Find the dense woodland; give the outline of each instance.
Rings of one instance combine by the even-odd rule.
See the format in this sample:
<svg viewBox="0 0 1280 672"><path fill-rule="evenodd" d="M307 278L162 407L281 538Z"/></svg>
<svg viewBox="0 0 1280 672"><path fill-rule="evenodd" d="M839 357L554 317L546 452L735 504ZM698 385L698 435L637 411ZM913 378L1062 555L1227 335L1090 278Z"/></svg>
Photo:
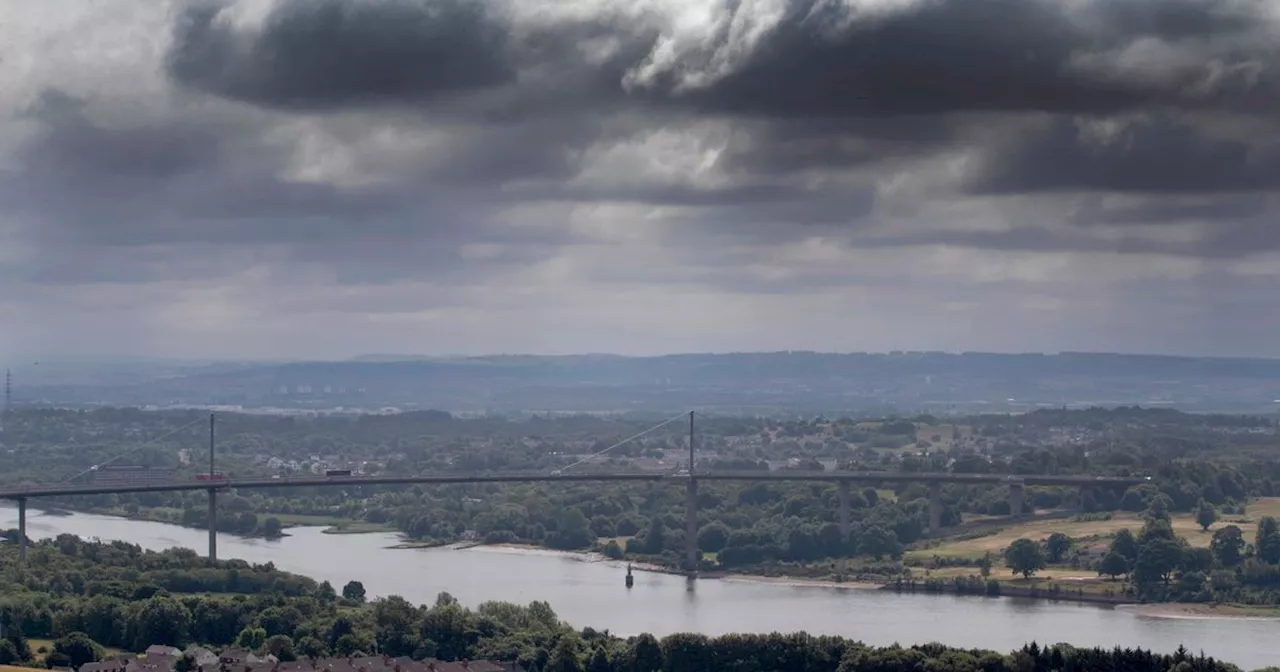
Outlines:
<svg viewBox="0 0 1280 672"><path fill-rule="evenodd" d="M625 639L589 628L578 630L560 621L549 605L536 602L526 606L490 602L469 609L444 593L430 606L415 606L396 596L367 601L362 585L351 581L338 592L331 586L276 570L271 566L224 560L210 568L191 551L146 552L130 544L87 542L65 535L33 545L28 569L18 569L12 543L0 547L0 621L6 634L0 641L0 664L79 665L103 657L107 648L140 651L150 644L236 646L258 652L271 652L283 660L361 652L446 660L489 659L516 661L532 672L909 672L928 670L952 672L1081 672L1105 669L1127 672L1235 672L1237 667L1182 650L1165 653L1118 649L1106 650L1030 644L1012 653L957 649L938 645L878 648L841 638L791 634L705 636L681 633L660 639L645 635ZM29 639L53 639L50 650L33 652Z"/></svg>
<svg viewBox="0 0 1280 672"><path fill-rule="evenodd" d="M1131 408L955 418L825 419L705 418L698 423L698 469L752 468L821 469L823 460L854 469L1027 474L1151 475L1151 483L1125 490L1093 489L1077 504L1072 488L1027 487L1024 507L1044 510L1078 505L1082 516L1153 511L1156 518L1210 508L1218 518L1245 514L1249 498L1277 495L1280 467L1273 419ZM483 541L538 544L559 549L598 549L612 556L679 566L684 543L683 490L662 484L557 484L328 488L249 491L219 498L219 525L224 531L271 536L282 533L282 521L310 515L361 521L427 543L452 542L473 534ZM366 472L431 473L556 469L653 425L652 419L592 416L458 419L439 411L384 416L322 417L227 415L218 422L219 468L234 476L281 473L262 459L301 463L326 455L357 465ZM927 490L922 484L871 485L853 493L853 530L847 538L840 534L835 486L800 483L705 483L699 492L699 543L707 569L789 571L841 563L839 572L897 577L912 569L898 561L905 549L927 543ZM47 483L72 478L92 466L124 455L124 462L172 467L184 479L205 467L206 414L102 409L93 411L27 410L14 414L4 436L12 467L0 477L8 482ZM1256 604L1278 604L1276 559L1259 539L1270 538L1262 522L1215 532L1215 548L1235 548L1206 556L1152 522L1132 531L1139 545L1083 561L1105 572L1132 579L1124 590L1137 599L1236 600ZM206 523L206 494L193 492L78 498L58 505L159 518L199 527ZM638 468L636 460L666 459L672 469L687 455L685 428L678 423L609 452L612 461L580 467L615 470ZM974 516L1008 515L1008 489L989 485L949 485L943 488L944 526L961 525Z"/></svg>

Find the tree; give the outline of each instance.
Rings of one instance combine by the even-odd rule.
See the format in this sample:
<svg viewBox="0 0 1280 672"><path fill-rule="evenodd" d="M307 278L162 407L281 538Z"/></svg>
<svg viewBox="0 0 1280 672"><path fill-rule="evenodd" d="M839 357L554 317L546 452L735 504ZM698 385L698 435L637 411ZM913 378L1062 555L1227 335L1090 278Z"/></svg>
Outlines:
<svg viewBox="0 0 1280 672"><path fill-rule="evenodd" d="M1047 558L1050 563L1059 563L1063 561L1066 553L1070 548L1072 541L1068 536L1060 532L1054 532L1049 537L1046 543Z"/></svg>
<svg viewBox="0 0 1280 672"><path fill-rule="evenodd" d="M1005 551L1006 566L1016 574L1021 574L1028 579L1037 571L1046 567L1045 555L1040 545L1032 540L1023 538L1014 541Z"/></svg>
<svg viewBox="0 0 1280 672"><path fill-rule="evenodd" d="M1241 529L1235 525L1229 525L1214 532L1210 545L1211 550L1217 560L1223 567L1230 568L1237 566L1243 560L1246 543Z"/></svg>
<svg viewBox="0 0 1280 672"><path fill-rule="evenodd" d="M186 643L191 623L191 614L181 603L167 596L157 596L149 599L143 603L134 620L135 626L134 649L140 651L153 644L157 644L181 647Z"/></svg>
<svg viewBox="0 0 1280 672"><path fill-rule="evenodd" d="M317 590L316 599L322 602L331 602L337 599L337 595L332 585L329 581L326 580L321 582Z"/></svg>
<svg viewBox="0 0 1280 672"><path fill-rule="evenodd" d="M73 632L55 641L54 646L54 651L66 655L70 662L70 666L78 669L81 665L100 660L103 654L103 648L83 632Z"/></svg>
<svg viewBox="0 0 1280 672"><path fill-rule="evenodd" d="M613 663L610 659L606 650L603 646L597 646L590 657L586 668L586 672L614 672L614 668Z"/></svg>
<svg viewBox="0 0 1280 672"><path fill-rule="evenodd" d="M235 643L237 646L248 651L257 651L265 644L267 637L265 629L255 626L250 626L243 629L237 636Z"/></svg>
<svg viewBox="0 0 1280 672"><path fill-rule="evenodd" d="M656 555L661 553L665 545L665 527L661 516L654 516L650 522L650 526L643 539L642 551L646 554Z"/></svg>
<svg viewBox="0 0 1280 672"><path fill-rule="evenodd" d="M878 560L884 556L897 558L902 553L902 546L894 532L879 525L873 524L865 528L859 536L857 547L859 553L863 555L869 555Z"/></svg>
<svg viewBox="0 0 1280 672"><path fill-rule="evenodd" d="M1127 574L1130 570L1130 563L1125 557L1114 551L1110 551L1100 560L1097 570L1099 575L1105 575L1114 579L1121 575Z"/></svg>
<svg viewBox="0 0 1280 672"><path fill-rule="evenodd" d="M366 592L362 582L353 580L347 583L343 589L342 594L345 599L359 602L363 602L366 596Z"/></svg>
<svg viewBox="0 0 1280 672"><path fill-rule="evenodd" d="M665 659L659 642L651 634L643 634L634 639L627 650L622 668L622 672L661 672L665 666Z"/></svg>
<svg viewBox="0 0 1280 672"><path fill-rule="evenodd" d="M19 652L17 648L9 638L0 639L0 665L12 665L23 660L20 656Z"/></svg>
<svg viewBox="0 0 1280 672"><path fill-rule="evenodd" d="M551 653L545 668L545 672L585 672L580 651L581 643L577 636L565 635L560 638Z"/></svg>
<svg viewBox="0 0 1280 672"><path fill-rule="evenodd" d="M1217 519L1217 512L1212 504L1202 499L1198 504L1196 516L1196 521L1202 528L1202 530L1207 531Z"/></svg>
<svg viewBox="0 0 1280 672"><path fill-rule="evenodd" d="M1259 522L1255 539L1255 553L1260 560L1270 564L1280 563L1280 525L1274 517L1267 516L1262 518Z"/></svg>
<svg viewBox="0 0 1280 672"><path fill-rule="evenodd" d="M258 520L256 514L246 511L237 517L235 523L235 529L238 533L245 534L252 534L258 529Z"/></svg>
<svg viewBox="0 0 1280 672"><path fill-rule="evenodd" d="M268 638L265 643L264 647L267 652L276 656L277 659L284 662L295 661L297 657L292 639L288 635L278 634Z"/></svg>
<svg viewBox="0 0 1280 672"><path fill-rule="evenodd" d="M1212 551L1206 548L1188 548L1181 551L1180 567L1182 572L1196 572L1206 575L1212 570L1214 562L1214 557Z"/></svg>
<svg viewBox="0 0 1280 672"><path fill-rule="evenodd" d="M699 531L697 541L699 549L705 552L717 553L725 548L729 535L729 531L725 525L720 521L716 521L703 527Z"/></svg>
<svg viewBox="0 0 1280 672"><path fill-rule="evenodd" d="M616 539L610 539L605 545L601 551L604 556L614 560L620 560L625 557L625 553L623 549L618 543Z"/></svg>
<svg viewBox="0 0 1280 672"><path fill-rule="evenodd" d="M417 623L418 613L417 608L398 595L376 600L373 605L373 611L375 627L375 637L380 651L396 657L410 655L417 646Z"/></svg>
<svg viewBox="0 0 1280 672"><path fill-rule="evenodd" d="M1167 585L1174 570L1178 568L1181 562L1182 549L1178 543L1167 539L1157 538L1143 544L1133 568L1134 582L1140 585L1150 585L1158 581Z"/></svg>
<svg viewBox="0 0 1280 672"><path fill-rule="evenodd" d="M1139 550L1139 545L1133 534L1127 527L1118 531L1113 539L1109 550L1118 554L1127 560L1131 563L1136 560Z"/></svg>
<svg viewBox="0 0 1280 672"><path fill-rule="evenodd" d="M1145 515L1146 521L1154 521L1158 520L1170 522L1170 511L1173 506L1173 502L1168 496L1161 493L1153 497L1149 503Z"/></svg>
<svg viewBox="0 0 1280 672"><path fill-rule="evenodd" d="M282 536L282 525L280 520L275 517L267 517L262 524L262 532L265 537L270 538L277 538Z"/></svg>

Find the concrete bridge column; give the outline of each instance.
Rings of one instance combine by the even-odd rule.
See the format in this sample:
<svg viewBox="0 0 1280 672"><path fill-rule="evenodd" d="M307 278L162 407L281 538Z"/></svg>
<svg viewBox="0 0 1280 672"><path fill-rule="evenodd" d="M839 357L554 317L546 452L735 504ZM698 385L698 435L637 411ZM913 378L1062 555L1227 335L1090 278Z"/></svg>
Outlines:
<svg viewBox="0 0 1280 672"><path fill-rule="evenodd" d="M1024 485L1021 483L1012 483L1009 487L1009 505L1011 517L1018 518L1023 515L1024 493Z"/></svg>
<svg viewBox="0 0 1280 672"><path fill-rule="evenodd" d="M935 481L930 483L929 488L929 532L930 536L934 536L940 533L942 526L942 521L943 507L941 497L942 483Z"/></svg>
<svg viewBox="0 0 1280 672"><path fill-rule="evenodd" d="M20 567L25 567L27 563L27 546L26 521L27 502L26 498L17 498L18 510L19 559Z"/></svg>
<svg viewBox="0 0 1280 672"><path fill-rule="evenodd" d="M210 488L208 492L208 560L211 565L215 563L217 559L217 536L216 489Z"/></svg>
<svg viewBox="0 0 1280 672"><path fill-rule="evenodd" d="M698 547L697 538L698 533L697 502L698 491L697 480L691 475L687 483L686 500L686 562L689 577L695 577L700 564L701 554Z"/></svg>
<svg viewBox="0 0 1280 672"><path fill-rule="evenodd" d="M1085 499L1090 490L1089 485L1081 485L1078 490L1073 507L1071 508L1078 513L1083 513L1085 508L1084 503L1085 503Z"/></svg>
<svg viewBox="0 0 1280 672"><path fill-rule="evenodd" d="M851 531L850 516L850 492L851 486L849 481L841 481L838 486L839 498L839 504L838 519L840 531L843 539L847 541L849 539Z"/></svg>

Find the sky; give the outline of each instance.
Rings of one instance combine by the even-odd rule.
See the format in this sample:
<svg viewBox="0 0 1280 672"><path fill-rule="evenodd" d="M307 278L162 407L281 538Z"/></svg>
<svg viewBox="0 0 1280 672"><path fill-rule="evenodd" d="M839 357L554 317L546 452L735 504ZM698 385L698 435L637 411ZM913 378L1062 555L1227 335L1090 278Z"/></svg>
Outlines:
<svg viewBox="0 0 1280 672"><path fill-rule="evenodd" d="M1280 230L1274 216L1280 172L1280 5L1262 0L46 0L0 0L0 361L43 356L134 355L189 358L342 358L369 353L471 354L608 352L623 354L781 350L1107 351L1280 357Z"/></svg>

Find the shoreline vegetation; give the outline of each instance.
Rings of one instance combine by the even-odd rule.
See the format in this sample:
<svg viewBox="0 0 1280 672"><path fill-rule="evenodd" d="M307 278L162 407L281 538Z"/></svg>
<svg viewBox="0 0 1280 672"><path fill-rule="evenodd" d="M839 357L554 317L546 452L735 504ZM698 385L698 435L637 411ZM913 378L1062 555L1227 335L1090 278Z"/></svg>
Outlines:
<svg viewBox="0 0 1280 672"><path fill-rule="evenodd" d="M1008 586L1001 583L1001 593L990 597L1010 597L1095 604L1121 609L1142 617L1205 620L1230 619L1267 620L1280 619L1280 608L1222 604L1182 603L1141 603L1133 599L1059 590ZM699 573L699 578L748 583L798 587L831 588L854 590L892 590L901 592L947 594L976 597L985 597L973 593L955 590L950 582L943 582L941 588L929 587L918 581L909 588L890 581L872 581L864 577L854 580L821 579L780 575L746 574L720 571ZM613 560L596 551L567 551L516 544L484 544L477 541L428 546L420 545L412 546L398 545L391 548L447 548L452 550L537 555L553 555L588 562L608 562L624 568L628 563L624 560ZM683 573L660 565L632 562L631 566L635 571L679 575Z"/></svg>
<svg viewBox="0 0 1280 672"><path fill-rule="evenodd" d="M885 577L860 576L849 579L827 576L816 577L782 573L770 574L719 570L699 572L699 578L770 585L858 590L891 590L899 592L954 595L974 597L1008 597L1093 604L1121 609L1140 617L1193 620L1280 620L1280 607L1226 604L1169 602L1145 603L1130 597L1092 593L1071 588L1071 579L1055 582L1050 577L1030 586L1017 586L1010 580L970 577L932 577L928 575L896 580ZM482 541L408 541L401 534L402 541L386 547L393 550L440 549L565 557L585 562L607 562L639 572L684 575L682 570L648 562L628 561L609 557L597 550L565 550L520 543L486 543ZM257 533L219 532L241 538L277 540L289 536L288 529L298 527L323 527L323 534L397 533L384 525L319 516L281 515L281 535L270 537ZM131 515L123 511L107 509L84 510L79 512L201 529L157 514L156 510L143 508ZM59 507L39 508L44 515L67 516L78 510ZM984 591L975 587L999 583L995 591Z"/></svg>

